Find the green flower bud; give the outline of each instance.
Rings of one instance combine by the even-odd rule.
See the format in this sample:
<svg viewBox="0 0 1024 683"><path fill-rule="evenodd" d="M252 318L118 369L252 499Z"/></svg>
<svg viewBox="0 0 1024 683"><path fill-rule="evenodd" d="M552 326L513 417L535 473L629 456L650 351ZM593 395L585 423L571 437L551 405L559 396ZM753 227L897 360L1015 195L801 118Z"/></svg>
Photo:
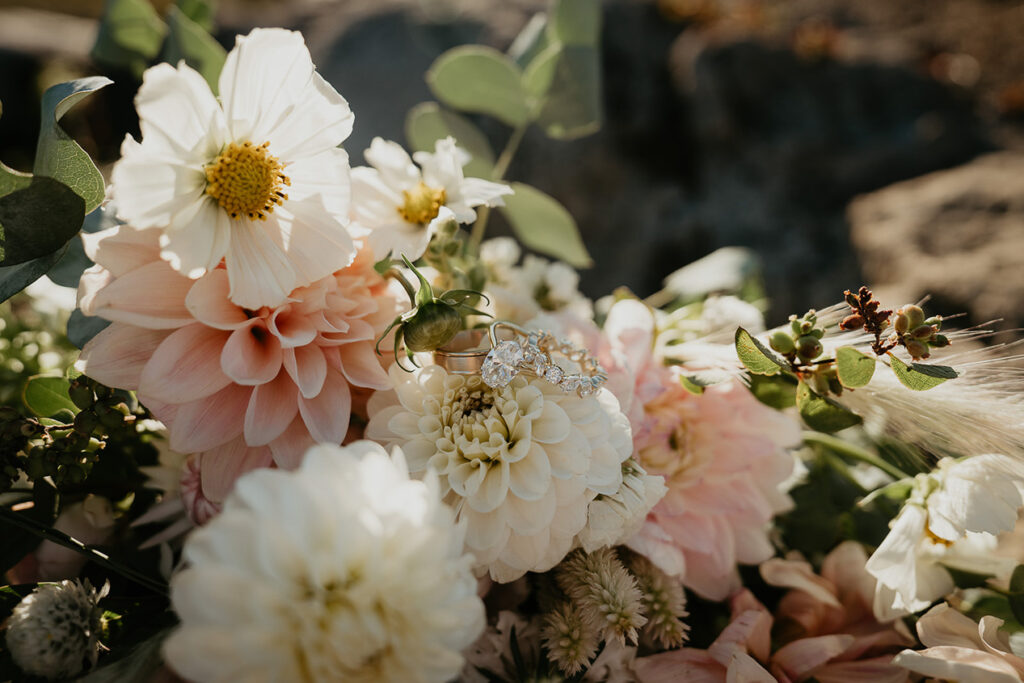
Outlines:
<svg viewBox="0 0 1024 683"><path fill-rule="evenodd" d="M452 306L435 301L420 306L414 316L403 324L403 334L406 347L414 352L435 350L450 341L462 327L462 317Z"/></svg>
<svg viewBox="0 0 1024 683"><path fill-rule="evenodd" d="M781 330L774 331L769 339L769 343L772 349L785 355L792 353L795 349L795 345L792 336Z"/></svg>
<svg viewBox="0 0 1024 683"><path fill-rule="evenodd" d="M923 310L918 306L912 304L908 304L899 310L898 313L901 313L907 317L908 321L908 326L912 329L924 324L925 318Z"/></svg>
<svg viewBox="0 0 1024 683"><path fill-rule="evenodd" d="M94 399L94 394L91 388L84 384L77 381L73 381L68 392L71 399L75 406L81 410L85 410L93 405Z"/></svg>
<svg viewBox="0 0 1024 683"><path fill-rule="evenodd" d="M895 317L894 327L897 333L904 334L910 329L910 319L902 312Z"/></svg>
<svg viewBox="0 0 1024 683"><path fill-rule="evenodd" d="M924 324L932 326L937 330L941 330L942 322L942 316L933 316L927 319L926 319Z"/></svg>
<svg viewBox="0 0 1024 683"><path fill-rule="evenodd" d="M802 360L807 361L815 360L823 351L823 347L820 341L815 337L809 334L800 337L796 342L797 354Z"/></svg>
<svg viewBox="0 0 1024 683"><path fill-rule="evenodd" d="M90 435L96 428L99 424L99 420L96 414L90 410L83 410L74 418L74 427L77 432L86 435Z"/></svg>
<svg viewBox="0 0 1024 683"><path fill-rule="evenodd" d="M800 335L806 335L810 333L814 328L814 323L808 320L805 320L800 323L799 330Z"/></svg>
<svg viewBox="0 0 1024 683"><path fill-rule="evenodd" d="M824 329L815 327L808 333L818 339L824 338L825 331Z"/></svg>
<svg viewBox="0 0 1024 683"><path fill-rule="evenodd" d="M913 339L911 339L906 341L905 345L908 352L914 360L929 358L930 354L928 345L920 341Z"/></svg>
<svg viewBox="0 0 1024 683"><path fill-rule="evenodd" d="M936 331L934 328L929 325L922 325L915 328L911 331L911 336L919 340L926 341L933 337Z"/></svg>
<svg viewBox="0 0 1024 683"><path fill-rule="evenodd" d="M945 336L940 334L936 334L930 341L929 339L929 344L934 347L945 347L950 345L950 340Z"/></svg>

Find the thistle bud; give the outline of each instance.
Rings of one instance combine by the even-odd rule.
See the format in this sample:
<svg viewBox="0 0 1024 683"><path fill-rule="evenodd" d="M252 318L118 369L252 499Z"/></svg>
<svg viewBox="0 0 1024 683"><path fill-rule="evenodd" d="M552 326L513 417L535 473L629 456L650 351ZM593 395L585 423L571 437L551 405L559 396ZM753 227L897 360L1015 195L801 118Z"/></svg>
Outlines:
<svg viewBox="0 0 1024 683"><path fill-rule="evenodd" d="M841 321L840 326L840 330L853 330L862 328L864 325L864 318L859 314L854 313L848 316Z"/></svg>
<svg viewBox="0 0 1024 683"><path fill-rule="evenodd" d="M911 331L911 336L919 340L926 341L933 337L936 331L934 328L929 325L922 325L915 328Z"/></svg>
<svg viewBox="0 0 1024 683"><path fill-rule="evenodd" d="M924 359L930 356L928 345L920 341L913 339L911 339L906 341L905 345L908 352L914 360Z"/></svg>
<svg viewBox="0 0 1024 683"><path fill-rule="evenodd" d="M770 335L769 342L771 348L780 353L787 355L795 351L795 345L792 336L781 330L777 330Z"/></svg>
<svg viewBox="0 0 1024 683"><path fill-rule="evenodd" d="M923 310L918 306L912 304L908 304L900 309L898 313L906 316L908 323L908 327L912 329L924 324L925 318Z"/></svg>
<svg viewBox="0 0 1024 683"><path fill-rule="evenodd" d="M796 342L797 353L800 358L805 361L810 361L816 358L822 353L823 349L821 342L814 336L808 334L800 337Z"/></svg>
<svg viewBox="0 0 1024 683"><path fill-rule="evenodd" d="M450 341L462 327L462 317L455 308L439 301L434 301L420 306L414 316L403 324L403 333L406 347L415 352L435 350Z"/></svg>

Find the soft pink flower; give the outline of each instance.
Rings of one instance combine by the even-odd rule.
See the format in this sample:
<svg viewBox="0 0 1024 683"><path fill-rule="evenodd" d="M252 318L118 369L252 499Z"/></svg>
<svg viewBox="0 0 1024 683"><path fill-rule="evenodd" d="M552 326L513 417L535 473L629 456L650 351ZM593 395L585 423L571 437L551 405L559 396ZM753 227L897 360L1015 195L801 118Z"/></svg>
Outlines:
<svg viewBox="0 0 1024 683"><path fill-rule="evenodd" d="M174 271L160 256L159 229L137 230L123 226L84 237L88 255L97 263L82 276L78 300L83 312L113 321L86 346L77 365L81 371L110 386L137 391L142 402L168 427L171 449L184 453L199 453L202 498L216 503L223 500L237 476L250 469L272 464L293 469L313 442L341 443L348 430L353 388L388 388L388 377L374 353L374 341L397 311L386 281L374 272L372 254L364 248L351 265L291 293L286 302L274 308L243 309L230 301L227 272L218 267L194 281ZM193 518L206 515L198 509L191 509Z"/></svg>

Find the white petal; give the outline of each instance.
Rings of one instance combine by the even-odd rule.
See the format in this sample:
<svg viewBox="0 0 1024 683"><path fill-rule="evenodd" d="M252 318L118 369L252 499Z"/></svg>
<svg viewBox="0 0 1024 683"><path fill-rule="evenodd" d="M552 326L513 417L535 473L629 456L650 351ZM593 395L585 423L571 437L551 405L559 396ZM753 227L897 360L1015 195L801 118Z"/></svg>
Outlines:
<svg viewBox="0 0 1024 683"><path fill-rule="evenodd" d="M398 143L376 137L371 142L371 146L364 151L364 157L368 163L376 169L382 182L388 187L399 192L414 186L421 180L421 174L406 151Z"/></svg>
<svg viewBox="0 0 1024 683"><path fill-rule="evenodd" d="M127 221L137 228L164 227L183 204L193 200L204 190L206 179L199 165L191 165L169 156L152 153L127 135L121 147L122 159L115 164L112 173L112 196L117 206L118 216Z"/></svg>
<svg viewBox="0 0 1024 683"><path fill-rule="evenodd" d="M256 310L263 306L277 306L284 302L288 295L296 286L295 274L286 256L268 234L262 221L231 221L231 238L226 260L230 286L230 299L241 307Z"/></svg>
<svg viewBox="0 0 1024 683"><path fill-rule="evenodd" d="M183 161L201 164L208 162L219 152L227 133L222 111L208 85L201 75L181 61L176 69L167 63L156 65L146 71L135 101L139 117L144 146L163 153L171 153Z"/></svg>
<svg viewBox="0 0 1024 683"><path fill-rule="evenodd" d="M231 232L230 218L213 199L200 194L191 204L184 207L174 216L160 238L161 256L175 270L190 278L197 278L218 265L227 251Z"/></svg>

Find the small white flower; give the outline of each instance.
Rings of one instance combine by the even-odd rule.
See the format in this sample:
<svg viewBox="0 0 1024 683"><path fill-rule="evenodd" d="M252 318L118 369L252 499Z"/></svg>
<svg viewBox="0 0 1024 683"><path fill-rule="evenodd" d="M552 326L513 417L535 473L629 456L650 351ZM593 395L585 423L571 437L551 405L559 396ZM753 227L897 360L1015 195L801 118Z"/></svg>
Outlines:
<svg viewBox="0 0 1024 683"><path fill-rule="evenodd" d="M954 582L946 567L982 574L999 575L1012 569L1013 561L995 556L996 534L1013 529L1021 504L1024 466L1003 455L981 455L960 460L944 459L932 473L918 475L907 503L893 522L889 533L867 563L866 570L877 579L874 606L876 617L884 622L905 614L919 611L953 590Z"/></svg>
<svg viewBox="0 0 1024 683"><path fill-rule="evenodd" d="M667 488L663 477L649 475L634 459L630 458L622 464L623 480L618 492L611 495L599 495L589 504L587 525L578 536L579 545L587 552L593 552L599 548L626 541L638 530L655 504L666 494Z"/></svg>
<svg viewBox="0 0 1024 683"><path fill-rule="evenodd" d="M283 303L291 291L346 267L355 257L355 247L347 231L350 187L347 152L337 147L352 131L353 117L346 101L316 72L301 34L280 29L256 29L238 40L229 54L219 80L219 102L201 76L181 61L177 68L165 63L147 69L136 102L143 137L141 144L128 136L121 147L122 159L114 166L111 189L121 217L137 229L161 227L161 255L175 270L195 279L226 261L232 301L249 310Z"/></svg>
<svg viewBox="0 0 1024 683"><path fill-rule="evenodd" d="M477 376L449 374L440 366L428 366L409 374L393 365L390 373L396 392L379 392L370 399L366 438L403 447L413 472L433 469L440 475L445 498L467 523L466 545L474 552L479 569L487 569L494 581L510 582L530 571L541 572L551 569L571 550L587 524L589 504L598 495L618 495L623 483L622 464L633 451L629 425L613 395L605 389L588 398L566 393L547 381L519 376L502 389L491 389Z"/></svg>
<svg viewBox="0 0 1024 683"><path fill-rule="evenodd" d="M98 607L98 601L108 593L109 583L97 592L86 579L84 584L75 579L53 584L41 584L15 607L7 625L6 644L14 661L25 673L53 680L70 678L81 672L87 660L94 665L98 655L103 610Z"/></svg>
<svg viewBox="0 0 1024 683"><path fill-rule="evenodd" d="M451 220L466 224L476 220L475 206L503 206L501 197L512 193L510 186L477 178L464 178L463 167L471 159L465 151L457 147L454 139L450 137L436 141L435 152L416 152L412 157L397 143L376 137L363 155L371 166L352 169L353 217L360 226L369 230L368 241L379 259L390 253L397 257L402 254L411 260L419 258L426 249L431 237L443 222Z"/></svg>
<svg viewBox="0 0 1024 683"><path fill-rule="evenodd" d="M311 447L297 471L261 469L240 477L221 514L189 537L183 553L188 566L171 581L171 599L183 625L165 643L166 660L180 675L197 682L252 680L311 682L328 681L442 682L455 677L464 662L460 653L484 630L484 611L463 545L464 528L453 523L453 513L440 502L437 479L429 474L423 481L409 480L402 451L395 449L390 458L380 445L361 440L345 448L325 445Z"/></svg>

